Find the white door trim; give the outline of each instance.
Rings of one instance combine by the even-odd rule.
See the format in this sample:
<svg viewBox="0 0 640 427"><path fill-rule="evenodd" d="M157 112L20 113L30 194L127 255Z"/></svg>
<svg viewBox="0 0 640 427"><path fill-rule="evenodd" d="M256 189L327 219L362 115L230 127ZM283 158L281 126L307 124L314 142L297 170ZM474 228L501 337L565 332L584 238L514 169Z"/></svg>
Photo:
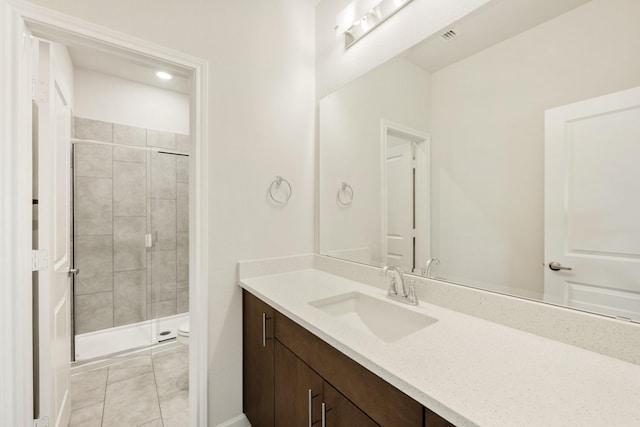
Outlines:
<svg viewBox="0 0 640 427"><path fill-rule="evenodd" d="M31 89L29 58L20 61L22 53L28 50L29 37L22 37L24 25L38 35L59 41L69 40L90 46L94 45L132 55L141 55L174 64L190 71L192 80L190 126L193 150L190 159L190 193L194 195L190 200L190 312L192 321L190 344L190 425L195 426L207 425L208 355L208 190L208 63L204 60L26 2L3 0L0 10L2 29L0 36L0 56L2 63L2 85L0 89L0 167L0 280L0 306L2 315L1 338L3 345L1 371L3 380L0 386L0 425L32 426L33 397L32 374L31 239L32 231Z"/></svg>
<svg viewBox="0 0 640 427"><path fill-rule="evenodd" d="M416 246L416 260L423 259L425 263L430 257L430 146L431 138L428 133L382 118L381 123L381 145L380 149L381 179L380 183L381 199L381 235L382 261L386 265L387 243L387 205L386 182L387 135L390 130L404 135L410 140L416 144L416 207L416 228L418 233L416 237L419 242L424 242L420 247Z"/></svg>

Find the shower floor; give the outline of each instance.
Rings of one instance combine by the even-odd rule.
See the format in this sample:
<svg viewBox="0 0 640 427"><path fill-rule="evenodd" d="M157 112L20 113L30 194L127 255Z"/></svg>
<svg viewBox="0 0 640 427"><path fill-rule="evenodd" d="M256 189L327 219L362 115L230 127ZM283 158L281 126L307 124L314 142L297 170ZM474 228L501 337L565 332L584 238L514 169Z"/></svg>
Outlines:
<svg viewBox="0 0 640 427"><path fill-rule="evenodd" d="M188 346L177 344L161 351L113 361L100 364L98 368L87 370L80 368L81 372L71 374L71 418L70 427L107 427L111 426L124 427L188 427L188 393L189 375Z"/></svg>

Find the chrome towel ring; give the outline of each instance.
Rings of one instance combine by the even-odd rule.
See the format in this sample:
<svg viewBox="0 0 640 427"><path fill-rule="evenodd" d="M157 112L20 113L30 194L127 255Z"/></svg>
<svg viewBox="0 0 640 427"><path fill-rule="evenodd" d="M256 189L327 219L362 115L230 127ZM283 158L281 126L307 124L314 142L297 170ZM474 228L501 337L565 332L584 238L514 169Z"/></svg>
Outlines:
<svg viewBox="0 0 640 427"><path fill-rule="evenodd" d="M352 204L353 199L354 195L354 191L352 187L346 182L342 182L338 190L337 195L337 199L339 204L343 206L347 206ZM343 197L344 194L344 199Z"/></svg>
<svg viewBox="0 0 640 427"><path fill-rule="evenodd" d="M291 197L292 193L292 187L290 183L286 179L281 176L276 176L276 178L271 184L268 192L270 197L275 203L280 204L286 204ZM275 196L273 192L275 187L279 188L284 182L288 188L287 195L285 200L280 200Z"/></svg>

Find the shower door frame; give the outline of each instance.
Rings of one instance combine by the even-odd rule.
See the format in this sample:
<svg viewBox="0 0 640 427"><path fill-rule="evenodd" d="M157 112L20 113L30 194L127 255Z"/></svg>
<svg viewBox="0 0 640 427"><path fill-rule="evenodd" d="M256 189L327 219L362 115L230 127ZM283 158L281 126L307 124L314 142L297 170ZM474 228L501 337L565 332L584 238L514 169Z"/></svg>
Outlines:
<svg viewBox="0 0 640 427"><path fill-rule="evenodd" d="M3 320L0 332L5 348L1 354L0 414L2 414L1 425L33 426L33 346L31 248L32 222L32 135L31 98L32 90L30 33L60 42L75 42L132 56L143 56L177 65L189 72L192 83L190 97L190 133L192 140L189 191L190 250L189 293L192 326L189 357L190 373L190 426L207 425L208 384L208 295L207 286L209 274L207 265L208 253L208 178L207 168L208 104L207 99L208 63L204 60L64 14L26 2L3 0L0 6L0 21L3 25L0 34L0 60L3 66L0 89L0 161L2 168L0 183L0 233L3 237L0 241L0 304Z"/></svg>

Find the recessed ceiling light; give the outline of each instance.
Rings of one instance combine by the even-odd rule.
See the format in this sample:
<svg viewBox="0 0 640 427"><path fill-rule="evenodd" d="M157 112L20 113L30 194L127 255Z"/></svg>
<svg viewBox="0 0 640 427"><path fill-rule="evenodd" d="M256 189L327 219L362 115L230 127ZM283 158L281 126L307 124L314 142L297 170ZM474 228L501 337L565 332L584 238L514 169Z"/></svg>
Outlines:
<svg viewBox="0 0 640 427"><path fill-rule="evenodd" d="M169 73L164 71L157 71L156 74L157 77L164 80L168 80L172 79L173 76Z"/></svg>

